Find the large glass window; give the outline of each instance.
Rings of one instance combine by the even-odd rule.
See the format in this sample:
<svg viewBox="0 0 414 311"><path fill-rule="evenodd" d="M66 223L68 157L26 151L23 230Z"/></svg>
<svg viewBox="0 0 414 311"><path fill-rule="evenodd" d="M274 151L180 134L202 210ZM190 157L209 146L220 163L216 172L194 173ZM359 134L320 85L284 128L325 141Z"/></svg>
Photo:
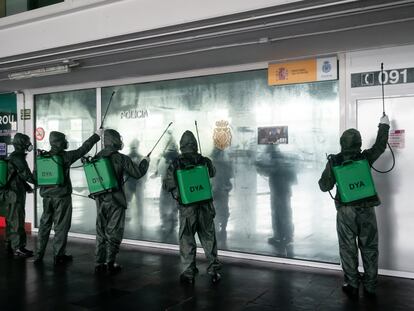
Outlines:
<svg viewBox="0 0 414 311"><path fill-rule="evenodd" d="M198 122L200 142L203 155L210 157L217 169L217 176L212 178L218 242L219 249L327 262L339 262L335 225L336 212L331 197L319 190L318 181L326 162L326 154L339 152L339 105L337 81L274 87L267 85L267 70L256 71L102 88L101 112L105 112L112 92L116 90L103 127L116 129L121 133L125 147L122 152L131 156L136 161L148 153L169 123L174 122L153 153L150 168L145 177L137 181L130 177L124 184L128 203L124 238L176 244L178 234L177 209L175 200L161 188L162 179L169 164L178 154L180 137L185 130L195 131L194 121ZM89 136L95 123L94 92L89 90L36 96L37 126L47 127L47 133L52 129L62 129L71 140L82 141ZM78 196L87 194L85 181L81 171L73 170L72 178L75 191L72 232L95 234L95 208L93 200Z"/></svg>
<svg viewBox="0 0 414 311"><path fill-rule="evenodd" d="M173 122L171 130L154 151L150 169L146 177L139 181L127 180L126 188L129 205L125 238L172 243L177 243L177 214L176 203L169 193L162 191L161 184L166 168L178 151L180 137L185 130L195 131L194 120L198 121L200 141L203 154L211 158L217 168L217 175L213 180L216 214L216 222L219 249L332 262L338 261L335 227L335 209L328 195L320 192L317 182L324 167L327 153L336 152L338 147L339 105L336 81L311 84L271 87L267 86L267 70L256 71L106 88L102 89L102 112L106 107L111 94L116 91L104 126L117 129L123 136L126 154L141 156L147 154L169 122Z"/></svg>
<svg viewBox="0 0 414 311"><path fill-rule="evenodd" d="M65 134L69 144L68 150L79 148L85 140L91 136L94 132L96 127L96 89L85 90L47 94L35 95L36 125L37 139L35 148L48 151L50 150L49 135L51 131L59 131ZM87 197L88 193L87 185L83 170L81 161L77 161L73 166L70 173L73 187L73 208L72 231L94 233L94 219L96 215L95 205L93 200ZM43 210L41 197L37 194L37 211L36 224L38 225ZM92 149L90 153L92 155L95 153L96 149ZM41 133L44 133L44 138L41 140Z"/></svg>

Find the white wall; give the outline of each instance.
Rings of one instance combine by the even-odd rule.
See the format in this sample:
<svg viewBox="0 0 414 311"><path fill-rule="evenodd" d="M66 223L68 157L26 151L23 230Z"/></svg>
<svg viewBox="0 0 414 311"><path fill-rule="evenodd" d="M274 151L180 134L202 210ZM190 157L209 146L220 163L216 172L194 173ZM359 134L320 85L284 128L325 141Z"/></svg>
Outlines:
<svg viewBox="0 0 414 311"><path fill-rule="evenodd" d="M403 46L347 53L346 64L348 73L347 78L347 86L346 90L347 102L347 111L346 128L352 127L356 127L355 108L355 101L360 98L369 98L381 96L381 86L371 87L351 88L351 74L354 73L376 71L380 70L381 63L384 63L384 70L414 67L414 45ZM414 94L414 84L398 84L394 85L385 85L385 96L398 96L404 94Z"/></svg>
<svg viewBox="0 0 414 311"><path fill-rule="evenodd" d="M118 36L153 29L247 11L293 2L297 2L301 0L259 0L251 1L229 0L213 0L207 1L195 0L67 0L65 2L36 10L7 17L0 19L0 41L2 45L0 52L0 58L36 51Z"/></svg>
<svg viewBox="0 0 414 311"><path fill-rule="evenodd" d="M383 204L376 208L379 236L379 264L382 269L414 273L414 244L412 240L414 233L414 211L412 207L412 175L414 175L414 167L412 160L414 156L414 83L384 85L385 101L385 110L391 120L391 130L405 130L405 148L394 148L395 160L395 168L390 172L386 174L373 173L377 191ZM346 127L357 127L361 132L363 148L369 148L374 141L378 123L382 113L381 86L350 88L351 73L380 71L382 61L384 65L384 70L414 68L414 45L397 47L349 53L347 53L347 66L349 74L347 76L346 102L347 108ZM391 154L388 148L373 166L382 170L389 169L393 163Z"/></svg>

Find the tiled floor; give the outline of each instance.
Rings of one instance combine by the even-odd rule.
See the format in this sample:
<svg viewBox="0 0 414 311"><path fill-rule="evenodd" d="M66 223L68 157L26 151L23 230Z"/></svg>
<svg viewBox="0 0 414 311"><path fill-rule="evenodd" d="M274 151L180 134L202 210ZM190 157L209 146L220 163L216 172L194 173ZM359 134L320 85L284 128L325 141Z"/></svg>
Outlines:
<svg viewBox="0 0 414 311"><path fill-rule="evenodd" d="M132 246L122 246L119 261L125 267L119 275L97 278L94 274L94 241L70 238L67 250L74 255L74 262L65 267L54 268L50 252L51 244L42 267L34 266L30 259L16 259L5 254L4 243L0 237L0 310L43 310L117 310L212 310L216 311L247 310L251 311L294 310L414 310L414 280L385 277L380 277L377 301L372 301L363 297L362 290L360 300L352 301L341 292L342 274L338 271L333 271L278 264L262 263L223 258L222 281L216 285L211 284L205 272L206 264L202 256L199 260L200 272L193 287L179 284L180 262L177 252ZM36 236L29 237L29 247L33 246Z"/></svg>

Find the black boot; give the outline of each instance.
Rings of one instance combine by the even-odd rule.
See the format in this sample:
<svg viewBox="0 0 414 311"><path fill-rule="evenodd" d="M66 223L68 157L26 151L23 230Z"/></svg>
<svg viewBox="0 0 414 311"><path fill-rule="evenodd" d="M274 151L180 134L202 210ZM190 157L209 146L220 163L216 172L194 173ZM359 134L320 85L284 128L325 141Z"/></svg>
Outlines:
<svg viewBox="0 0 414 311"><path fill-rule="evenodd" d="M107 263L107 269L110 274L116 274L120 272L121 272L122 268L122 266L114 262L111 262Z"/></svg>
<svg viewBox="0 0 414 311"><path fill-rule="evenodd" d="M180 282L183 284L191 285L195 283L195 279L194 275L190 275L182 274L180 276Z"/></svg>
<svg viewBox="0 0 414 311"><path fill-rule="evenodd" d="M29 250L24 247L20 248L20 250L22 250L24 252L33 256L34 254L32 250Z"/></svg>
<svg viewBox="0 0 414 311"><path fill-rule="evenodd" d="M14 256L24 258L28 258L33 256L33 252L27 250L23 247L21 248L19 248L14 251Z"/></svg>
<svg viewBox="0 0 414 311"><path fill-rule="evenodd" d="M213 273L209 273L209 274L211 278L211 280L213 284L217 284L221 279L221 275L217 272L211 272Z"/></svg>
<svg viewBox="0 0 414 311"><path fill-rule="evenodd" d="M354 298L355 299L359 297L359 289L354 287L347 283L344 283L342 287L342 289L350 298Z"/></svg>

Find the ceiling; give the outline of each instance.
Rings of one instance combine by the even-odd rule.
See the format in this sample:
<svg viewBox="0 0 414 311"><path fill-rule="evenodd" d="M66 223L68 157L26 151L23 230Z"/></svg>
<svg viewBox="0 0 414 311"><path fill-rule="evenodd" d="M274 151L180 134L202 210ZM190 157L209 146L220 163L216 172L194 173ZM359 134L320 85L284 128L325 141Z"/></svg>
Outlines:
<svg viewBox="0 0 414 311"><path fill-rule="evenodd" d="M215 67L298 58L313 55L327 55L341 52L414 43L412 32L414 28L414 1L385 1L381 0L339 1L305 1L186 24L113 38L0 59L0 93L10 91L112 80L131 77L141 77ZM9 80L8 74L59 64L68 60L77 65L70 73L19 80Z"/></svg>

